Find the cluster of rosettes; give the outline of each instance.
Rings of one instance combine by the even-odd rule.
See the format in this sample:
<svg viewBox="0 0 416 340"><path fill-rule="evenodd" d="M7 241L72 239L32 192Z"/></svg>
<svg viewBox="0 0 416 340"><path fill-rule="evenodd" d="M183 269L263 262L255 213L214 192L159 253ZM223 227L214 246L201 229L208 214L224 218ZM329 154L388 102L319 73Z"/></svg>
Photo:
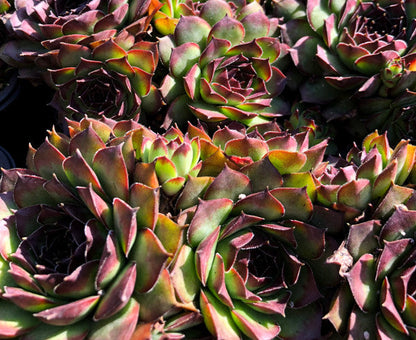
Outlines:
<svg viewBox="0 0 416 340"><path fill-rule="evenodd" d="M88 1L81 4L75 4L59 0L51 1L37 0L32 3L17 2L4 17L4 25L10 35L1 46L0 59L18 70L20 77L47 84L56 92L51 104L63 116L79 120L85 115L94 118L105 117L118 120L132 119L159 128L179 124L182 128L194 113L197 118L210 122L236 120L251 125L289 113L288 104L277 98L285 86L285 76L275 65L280 53L279 40L276 36L278 19L267 16L262 6L256 2L234 4L221 0L173 4L142 0L126 1ZM182 18L173 19L179 12Z"/></svg>
<svg viewBox="0 0 416 340"><path fill-rule="evenodd" d="M51 104L65 120L65 131L50 130L45 141L35 148L30 145L25 168L2 169L0 180L0 338L21 339L133 340L142 339L259 339L309 340L322 338L391 339L416 338L416 191L416 146L393 133L401 129L411 131L414 108L416 84L416 7L414 1L302 0L259 1L125 0L72 2L63 0L3 1L2 29L10 34L1 40L0 59L23 78L46 83L55 91ZM380 129L365 135L343 156L329 152L330 140L305 112L319 112L330 120L365 111ZM384 132L393 123L400 129ZM279 124L290 111L290 118Z"/></svg>
<svg viewBox="0 0 416 340"><path fill-rule="evenodd" d="M166 129L176 124L185 129L187 121L201 120L212 123L235 121L251 126L286 115L300 102L308 108L318 108L316 114L330 123L347 120L350 137L362 139L374 130L389 131L396 143L403 137L410 138L416 127L414 107L416 103L416 10L412 1L319 1L315 0L243 1L212 0L204 1L138 0L86 1L81 4L58 0L17 1L12 7L6 0L0 26L8 34L0 46L0 59L17 70L20 77L47 84L56 92L51 104L64 116L79 120L86 114L98 118L102 116L116 120L135 119L153 127Z"/></svg>
<svg viewBox="0 0 416 340"><path fill-rule="evenodd" d="M282 18L281 32L284 42L290 46L290 54L294 67L288 72L298 73L296 85L303 101L320 105L324 117L329 121L354 117L348 126L354 136L361 138L375 129L390 130L397 143L402 137L410 138L414 129L414 113L416 81L416 31L415 6L413 1L370 1L342 0L338 2L310 0L287 0L276 2L275 15Z"/></svg>
<svg viewBox="0 0 416 340"><path fill-rule="evenodd" d="M330 332L326 319L341 333L392 331L387 324L402 321L402 332L411 332L411 312L403 307L412 296L411 288L398 297L398 287L411 286L411 257L406 257L413 243L411 214L416 196L411 186L415 175L415 147L404 141L391 150L386 136L375 133L365 139L361 150L355 146L344 160L326 161L325 153L328 142L316 140L309 130L293 133L283 130L274 121L247 128L240 124L229 125L210 135L201 125L189 124L185 133L174 126L161 135L134 121L84 118L80 122L68 120L69 136L53 131L40 147L29 151L26 168L4 170L1 181L0 306L0 336L44 339L51 337L86 339L130 339L142 334L172 338L200 338L204 336L231 339L317 338ZM374 319L368 330L352 323L369 308L370 300L383 299L379 306L373 303ZM376 255L386 262L375 277L359 274L368 266L376 266ZM386 278L397 264L399 273L410 273L400 281ZM389 297L402 301L402 307L383 301ZM379 282L383 285L383 298L375 291ZM392 322L388 313L399 313ZM349 308L354 302L358 305L352 313Z"/></svg>

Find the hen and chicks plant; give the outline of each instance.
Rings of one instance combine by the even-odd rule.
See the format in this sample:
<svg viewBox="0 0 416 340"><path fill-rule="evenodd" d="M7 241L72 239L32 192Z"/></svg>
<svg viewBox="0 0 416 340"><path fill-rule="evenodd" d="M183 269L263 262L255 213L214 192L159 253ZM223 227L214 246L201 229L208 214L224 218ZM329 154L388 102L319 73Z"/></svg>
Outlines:
<svg viewBox="0 0 416 340"><path fill-rule="evenodd" d="M415 215L416 149L413 139L415 75L415 1L355 1L280 0L270 1L88 1L80 3L36 0L1 3L3 31L0 57L5 67L33 85L44 82L55 92L50 104L56 110L61 131L52 126L45 141L36 147L29 146L25 166L3 170L0 179L0 338L5 339L256 339L406 339L416 337ZM338 149L328 134L330 124L318 126L313 118L343 121L358 139L345 141Z"/></svg>

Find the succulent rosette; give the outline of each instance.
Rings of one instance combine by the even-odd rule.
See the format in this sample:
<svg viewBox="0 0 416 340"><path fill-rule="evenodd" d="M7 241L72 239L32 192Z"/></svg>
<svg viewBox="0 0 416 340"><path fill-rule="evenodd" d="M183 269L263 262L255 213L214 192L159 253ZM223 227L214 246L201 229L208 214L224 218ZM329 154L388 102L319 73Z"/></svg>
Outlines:
<svg viewBox="0 0 416 340"><path fill-rule="evenodd" d="M147 132L140 135L135 145L136 153L136 159L142 161L136 165L136 180L149 186L156 188L160 187L165 195L170 196L175 196L182 188L190 176L197 177L202 166L199 136L196 136L191 139L188 133L184 134L177 128L172 127L161 136L146 129L142 130Z"/></svg>
<svg viewBox="0 0 416 340"><path fill-rule="evenodd" d="M387 65L381 72L372 77L363 84L356 95L358 102L358 108L363 114L362 120L365 124L364 131L357 126L352 127L358 131L359 135L363 135L366 131L378 128L381 131L388 131L391 139L397 142L404 138L408 138L413 139L413 134L416 124L415 108L416 102L416 52L404 57L392 60Z"/></svg>
<svg viewBox="0 0 416 340"><path fill-rule="evenodd" d="M337 2L308 0L304 1L289 0L276 3L275 9L276 15L283 17L285 22L282 26L282 35L291 47L290 51L293 63L302 74L307 75L308 79L303 84L299 84L302 100L306 102L327 105L322 114L329 120L339 119L357 115L370 125L364 133L358 124L351 124L360 134L361 139L368 133L377 128L385 130L388 124L397 123L399 130L406 121L406 114L402 114L409 106L414 105L414 95L415 77L414 71L415 53L415 7L413 1L341 1Z"/></svg>
<svg viewBox="0 0 416 340"><path fill-rule="evenodd" d="M322 176L318 177L319 183L317 190L317 200L322 204L345 212L347 219L361 218L363 211L374 208L373 205L390 196L401 196L401 191L406 191L403 186L415 184L415 167L416 147L407 140L399 142L394 149L390 147L387 133L379 135L377 131L365 137L360 150L356 145L348 152L346 160L335 158L335 162L330 160Z"/></svg>
<svg viewBox="0 0 416 340"><path fill-rule="evenodd" d="M8 63L19 68L22 77L36 78L42 70L34 70L34 62L39 54L58 48L60 43L81 43L85 41L97 41L117 35L126 30L133 34L141 33L148 24L148 11L150 1L143 0L133 1L94 1L87 1L80 3L73 3L65 1L56 1L33 0L29 1L15 1L14 10L6 21L10 34L9 41L2 49L2 59Z"/></svg>
<svg viewBox="0 0 416 340"><path fill-rule="evenodd" d="M233 8L227 2L220 0L210 0L201 4L195 15L184 15L179 20L172 35L161 37L159 45L162 63L169 69L169 73L164 79L160 88L163 97L168 106L165 122L162 124L165 128L176 122L180 125L195 117L206 122L238 121L248 125L258 124L286 113L286 107L278 97L285 86L285 77L275 65L280 53L279 39L273 36L276 32L277 18L267 18L262 8L256 1Z"/></svg>
<svg viewBox="0 0 416 340"><path fill-rule="evenodd" d="M104 117L117 120L133 119L138 121L142 110L156 111L161 102L156 89L152 82L152 78L157 65L159 56L157 47L157 43L143 40L127 39L123 36L103 40L89 45L60 43L59 48L43 56L47 61L42 61L49 65L50 85L56 87L56 92L52 102L53 106L64 116L79 120L86 115L93 118Z"/></svg>
<svg viewBox="0 0 416 340"><path fill-rule="evenodd" d="M335 256L334 260L343 265L343 270L339 273L345 278L333 300L329 313L325 316L333 325L338 332L351 338L374 339L413 339L416 334L415 310L416 306L415 288L416 284L415 257L416 252L414 230L416 224L415 191L410 188L401 188L407 191L406 196L398 197L390 196L390 200L383 200L380 206L375 210L379 212L376 216L370 216L359 223L351 225L347 239L337 252L344 256ZM390 209L385 209L387 204Z"/></svg>
<svg viewBox="0 0 416 340"><path fill-rule="evenodd" d="M200 193L204 176L188 181L178 201L178 206L184 209L178 220L189 225L185 243L172 263L170 270L176 293L182 303L186 304L193 301L202 314L204 325L215 338L234 339L245 337L252 339L295 338L313 339L321 336L321 326L322 308L318 302L328 288L336 284L337 266L325 264L326 257L337 244L332 238L326 235L322 220L314 217L314 206L305 188L281 187L281 176L265 157L247 166L240 171L233 170L226 166L220 174L206 184L198 204L193 206L195 192ZM328 225L333 222L338 225L342 219L337 215L327 220Z"/></svg>
<svg viewBox="0 0 416 340"><path fill-rule="evenodd" d="M144 128L133 121L102 121L84 118L81 122L69 121L70 136L58 134L53 130L45 142L36 150L32 148L28 155L28 168L3 170L0 199L1 214L0 227L1 234L0 253L0 338L10 338L19 336L23 339L49 339L53 337L64 339L130 339L136 328L137 322L154 320L180 305L174 294L171 278L166 268L181 244L183 228L168 216L159 212L159 207L163 206L159 188L153 188L135 180L136 164L135 140L144 134Z"/></svg>
<svg viewBox="0 0 416 340"><path fill-rule="evenodd" d="M187 226L186 235L179 251L168 267L177 299L185 306L193 305L196 310L179 310L164 316L155 323L142 324L140 330L155 337L180 338L184 333L190 340L198 329L198 339L208 335L223 339L266 339L319 338L323 332L321 319L324 314L322 299L338 283L338 265L326 263L326 259L339 245L333 236L343 230L344 224L343 212L333 210L314 204L315 190L314 173L320 173L326 143L308 148L309 138L307 132L292 136L281 130L275 122L254 126L247 132L242 124L234 124L218 130L211 139L202 127L189 125L187 133L190 138L200 137L202 166L197 177L190 175L175 201L174 211L179 213L176 219L178 224ZM286 155L286 161L295 164L291 170L274 160L281 158L283 163Z"/></svg>

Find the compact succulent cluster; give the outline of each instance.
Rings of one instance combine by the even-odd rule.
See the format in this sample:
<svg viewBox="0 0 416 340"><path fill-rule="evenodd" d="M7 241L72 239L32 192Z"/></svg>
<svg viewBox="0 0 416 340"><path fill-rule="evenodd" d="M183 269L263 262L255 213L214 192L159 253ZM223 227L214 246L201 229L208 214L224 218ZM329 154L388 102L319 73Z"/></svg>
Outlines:
<svg viewBox="0 0 416 340"><path fill-rule="evenodd" d="M296 86L303 101L320 105L322 113L327 120L348 120L350 132L355 138L365 135L375 129L388 130L397 143L402 137L411 138L414 133L414 113L416 82L415 78L416 52L416 14L414 0L367 1L347 0L336 1L302 0L276 0L275 15L282 18L281 32L283 41L290 46L290 54L294 73L298 74Z"/></svg>
<svg viewBox="0 0 416 340"><path fill-rule="evenodd" d="M279 339L286 340L345 339L416 339L416 0L259 0L91 0L76 2L61 0L4 0L0 2L0 115L13 109L28 89L44 89L54 115L49 128L37 133L46 136L41 143L28 145L24 164L15 164L5 148L1 148L0 201L0 339L73 340ZM33 112L13 112L24 121L24 114L41 115Z"/></svg>

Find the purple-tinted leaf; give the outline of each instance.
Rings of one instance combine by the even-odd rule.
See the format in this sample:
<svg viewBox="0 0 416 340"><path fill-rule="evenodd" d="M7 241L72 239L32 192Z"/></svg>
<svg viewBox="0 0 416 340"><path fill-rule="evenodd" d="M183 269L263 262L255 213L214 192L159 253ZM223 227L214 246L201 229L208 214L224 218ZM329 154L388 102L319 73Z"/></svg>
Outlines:
<svg viewBox="0 0 416 340"><path fill-rule="evenodd" d="M86 296L91 295L95 292L95 277L97 273L98 267L98 260L93 260L83 264L76 268L73 272L66 276L62 282L55 287L54 292L59 296L73 298L81 298Z"/></svg>
<svg viewBox="0 0 416 340"><path fill-rule="evenodd" d="M217 58L219 58L225 55L225 54L232 45L228 40L223 39L219 39L215 37L213 37L209 42L208 44L201 54L200 58L199 59L199 64L201 68L205 67L209 62L211 62Z"/></svg>
<svg viewBox="0 0 416 340"><path fill-rule="evenodd" d="M133 246L136 239L137 229L137 224L136 213L139 208L133 208L125 202L118 198L114 198L113 203L114 229L118 239L121 244L122 249L126 256L128 256Z"/></svg>
<svg viewBox="0 0 416 340"><path fill-rule="evenodd" d="M398 261L406 255L410 247L412 240L408 238L404 238L393 241L385 241L383 250L378 260L376 275L376 280L382 279L390 273L397 265Z"/></svg>
<svg viewBox="0 0 416 340"><path fill-rule="evenodd" d="M2 294L2 297L12 302L21 308L27 311L32 312L38 312L51 307L55 307L59 302L58 300L48 297L31 292L25 290L21 288L9 287L4 287L4 294Z"/></svg>
<svg viewBox="0 0 416 340"><path fill-rule="evenodd" d="M165 266L165 263L172 254L167 253L162 244L152 230L147 228L138 230L136 241L131 254L130 258L136 262L138 274L136 280L135 291L141 293L148 292L156 283L161 273Z"/></svg>
<svg viewBox="0 0 416 340"><path fill-rule="evenodd" d="M227 116L219 111L218 111L216 107L207 104L199 103L191 103L193 104L188 106L192 112L195 116L203 121L210 122L216 122L223 121L227 119Z"/></svg>
<svg viewBox="0 0 416 340"><path fill-rule="evenodd" d="M84 318L88 314L90 313L97 303L100 297L97 295L88 297L56 307L50 308L38 313L34 314L35 317L39 319L43 322L48 324L60 326L64 326L73 324Z"/></svg>
<svg viewBox="0 0 416 340"><path fill-rule="evenodd" d="M106 226L110 228L113 224L112 210L109 204L105 201L92 189L92 184L88 188L82 187L78 187L77 190L80 197L86 206L96 218Z"/></svg>
<svg viewBox="0 0 416 340"><path fill-rule="evenodd" d="M143 70L148 73L153 73L155 70L156 65L155 64L155 60L154 55L151 51L135 49L136 50L132 50L128 51L128 56L127 54L128 61L131 65L139 68Z"/></svg>
<svg viewBox="0 0 416 340"><path fill-rule="evenodd" d="M416 216L416 211L412 210L408 210L405 206L398 205L395 210L391 216L384 225L380 233L380 239L387 241L393 241L400 238L407 237L413 235L416 225L415 226Z"/></svg>
<svg viewBox="0 0 416 340"><path fill-rule="evenodd" d="M353 304L354 303L353 298L349 289L348 284L343 282L339 287L336 292L332 300L330 308L328 313L323 318L329 320L336 330L341 333L346 329L349 319L349 314Z"/></svg>
<svg viewBox="0 0 416 340"><path fill-rule="evenodd" d="M92 168L89 165L83 157L78 148L73 155L65 159L62 164L63 168L65 172L66 176L73 187L82 186L87 186L91 184L93 190L97 193L101 195L105 195L102 189L98 179Z"/></svg>
<svg viewBox="0 0 416 340"><path fill-rule="evenodd" d="M190 43L198 45L204 50L207 39L209 33L212 27L201 17L192 15L193 16L182 16L177 23L175 31L173 36L177 45L184 45Z"/></svg>
<svg viewBox="0 0 416 340"><path fill-rule="evenodd" d="M218 300L210 293L206 290L202 290L200 296L200 306L201 310L204 320L206 326L210 332L212 334L218 338L225 339L240 339L240 333L234 322L232 320L228 307L224 305Z"/></svg>
<svg viewBox="0 0 416 340"><path fill-rule="evenodd" d="M307 193L306 188L277 188L270 191L271 194L283 205L284 209L284 217L289 218L297 219L303 221L307 221L310 217L313 211L313 205Z"/></svg>
<svg viewBox="0 0 416 340"><path fill-rule="evenodd" d="M117 197L127 202L129 191L129 181L128 174L122 151L122 144L99 150L95 155L93 162L93 168L99 179L104 190L109 197Z"/></svg>
<svg viewBox="0 0 416 340"><path fill-rule="evenodd" d="M201 54L200 48L198 44L190 42L188 42L173 49L171 54L170 63L170 72L176 77L184 77L191 68L198 60Z"/></svg>
<svg viewBox="0 0 416 340"><path fill-rule="evenodd" d="M117 338L124 339L130 339L136 327L139 315L139 304L135 299L131 298L128 301L126 306L118 313L110 318L99 321L90 326L90 331L88 334L88 338L92 340L111 340Z"/></svg>
<svg viewBox="0 0 416 340"><path fill-rule="evenodd" d="M130 189L130 206L140 208L136 213L138 227L147 227L153 230L156 224L158 218L159 204L159 197L160 193L159 189L155 188L155 189L143 184L135 182Z"/></svg>
<svg viewBox="0 0 416 340"><path fill-rule="evenodd" d="M345 184L340 187L337 194L337 198L339 203L347 205L357 209L365 209L371 200L371 188L370 181L366 179L358 179Z"/></svg>
<svg viewBox="0 0 416 340"><path fill-rule="evenodd" d="M110 231L107 236L105 244L103 248L101 256L95 281L95 286L97 290L104 289L114 278L117 274L122 264L122 254L120 250L117 242L118 242L113 231Z"/></svg>
<svg viewBox="0 0 416 340"><path fill-rule="evenodd" d="M371 254L364 254L354 265L348 273L347 278L351 291L358 306L361 310L365 312L373 310L375 306L377 297L377 291L375 279L376 269L376 264L374 258Z"/></svg>
<svg viewBox="0 0 416 340"><path fill-rule="evenodd" d="M236 45L242 42L245 34L245 30L243 24L239 21L233 18L226 16L215 24L212 28L209 34L208 39L209 40L214 37L220 39L228 40L232 45Z"/></svg>
<svg viewBox="0 0 416 340"><path fill-rule="evenodd" d="M188 233L188 241L193 247L197 246L220 225L226 220L232 208L233 203L230 199L224 198L208 200L201 200L198 206L194 216L189 226Z"/></svg>
<svg viewBox="0 0 416 340"><path fill-rule="evenodd" d="M104 62L110 59L121 58L127 56L127 53L111 39L108 39L108 40L95 48L94 49L92 53L92 57L96 60L102 61Z"/></svg>
<svg viewBox="0 0 416 340"><path fill-rule="evenodd" d="M118 276L106 290L104 295L101 299L98 305L93 318L96 321L109 318L117 313L128 303L133 292L135 286L136 272L136 264L133 262L131 262L122 270Z"/></svg>
<svg viewBox="0 0 416 340"><path fill-rule="evenodd" d="M109 70L125 75L131 79L134 75L134 71L135 71L131 65L129 63L127 59L127 56L124 56L120 58L115 58L109 59L105 61L105 64Z"/></svg>
<svg viewBox="0 0 416 340"><path fill-rule="evenodd" d="M388 61L400 58L400 55L395 51L391 51L380 52L380 53L364 55L356 59L354 63L357 69L361 72L368 75L372 75L380 71L385 66Z"/></svg>
<svg viewBox="0 0 416 340"><path fill-rule="evenodd" d="M220 254L216 253L212 264L212 268L208 277L207 286L210 290L222 303L230 308L234 308L234 306L225 284L225 272L224 263Z"/></svg>
<svg viewBox="0 0 416 340"><path fill-rule="evenodd" d="M199 64L196 64L191 67L191 69L187 72L186 76L183 77L185 90L188 96L193 100L195 100L199 98L200 92L199 84L201 75L201 70L198 65Z"/></svg>
<svg viewBox="0 0 416 340"><path fill-rule="evenodd" d="M238 213L242 211L249 214L262 217L268 220L273 220L278 219L285 214L285 209L281 202L273 196L267 188L265 191L260 192L248 195L248 196L241 199L236 203L233 209L233 213Z"/></svg>
<svg viewBox="0 0 416 340"><path fill-rule="evenodd" d="M250 182L248 177L238 172L231 169L226 165L221 172L214 180L208 188L204 196L204 200L210 200L220 198L228 198L234 201L236 201L241 194L248 194L250 190Z"/></svg>
<svg viewBox="0 0 416 340"><path fill-rule="evenodd" d="M264 190L268 187L268 188L273 189L277 187L281 187L283 183L282 177L276 168L273 166L268 157L266 157L261 160L246 166L241 169L241 172L247 175L250 179L252 187L253 192L258 192ZM261 176L265 173L269 174L266 176Z"/></svg>
<svg viewBox="0 0 416 340"><path fill-rule="evenodd" d="M195 252L195 260L196 272L200 280L204 286L206 285L214 258L218 239L220 230L218 225L214 230L201 241L198 245Z"/></svg>
<svg viewBox="0 0 416 340"><path fill-rule="evenodd" d="M20 208L33 205L40 204L53 204L54 200L52 199L44 188L46 181L45 179L37 176L24 175L19 177L16 183L14 191L14 200Z"/></svg>
<svg viewBox="0 0 416 340"><path fill-rule="evenodd" d="M192 302L200 289L200 282L196 274L195 269L195 254L192 249L188 245L183 245L180 250L174 261L170 274L173 285L175 289L175 292L181 302L186 303Z"/></svg>
<svg viewBox="0 0 416 340"><path fill-rule="evenodd" d="M402 333L409 335L407 328L400 315L395 305L393 298L389 281L387 277L385 277L382 284L381 288L380 297L381 308L381 312L386 319L389 323L391 325L396 329Z"/></svg>
<svg viewBox="0 0 416 340"><path fill-rule="evenodd" d="M51 179L54 173L60 180L65 180L66 178L62 167L62 163L65 157L58 149L47 140L46 140L37 150L34 156L34 163L36 167L39 174L43 177L47 179Z"/></svg>
<svg viewBox="0 0 416 340"><path fill-rule="evenodd" d="M357 260L366 253L372 253L378 246L378 242L376 237L379 233L381 228L381 223L377 220L370 220L357 224L351 225L347 240L347 247L349 252L354 259Z"/></svg>

